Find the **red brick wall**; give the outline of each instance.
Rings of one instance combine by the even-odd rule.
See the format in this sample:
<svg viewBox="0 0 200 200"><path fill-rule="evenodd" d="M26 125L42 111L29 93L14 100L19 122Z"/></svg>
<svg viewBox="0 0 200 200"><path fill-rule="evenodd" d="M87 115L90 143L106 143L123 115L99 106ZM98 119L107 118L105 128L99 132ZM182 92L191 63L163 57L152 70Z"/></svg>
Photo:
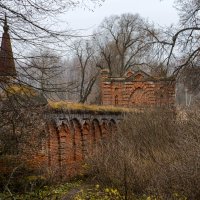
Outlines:
<svg viewBox="0 0 200 200"><path fill-rule="evenodd" d="M51 123L48 125L49 129L48 154L48 167L52 172L54 174L58 176L63 179L71 177L82 173L82 165L84 164L84 160L87 155L92 154L94 148L97 142L102 139L107 135L109 135L112 131L116 131L116 124L114 120L110 121L105 121L101 123L96 119L91 121L87 120L82 124L80 123L78 119L74 119L68 122L63 122L58 128L55 123Z"/></svg>
<svg viewBox="0 0 200 200"><path fill-rule="evenodd" d="M116 124L114 120L107 120L105 114L103 118L100 122L98 119L73 119L68 121L64 121L58 126L54 120L47 123L47 129L48 136L42 145L44 145L36 152L31 152L21 155L17 155L5 156L0 158L0 167L1 173L11 173L14 168L22 163L24 163L27 168L32 171L36 171L42 173L54 181L61 180L72 177L76 175L80 175L83 171L84 160L88 155L93 153L93 150L98 141L106 137L114 131L116 131ZM95 116L95 113L92 114Z"/></svg>
<svg viewBox="0 0 200 200"><path fill-rule="evenodd" d="M173 106L175 103L175 81L171 79L156 79L145 74L143 76L143 72L137 74L131 79L130 77L120 78L115 78L109 77L104 73L102 77L101 87L102 101L102 105L111 105L128 107L137 106Z"/></svg>

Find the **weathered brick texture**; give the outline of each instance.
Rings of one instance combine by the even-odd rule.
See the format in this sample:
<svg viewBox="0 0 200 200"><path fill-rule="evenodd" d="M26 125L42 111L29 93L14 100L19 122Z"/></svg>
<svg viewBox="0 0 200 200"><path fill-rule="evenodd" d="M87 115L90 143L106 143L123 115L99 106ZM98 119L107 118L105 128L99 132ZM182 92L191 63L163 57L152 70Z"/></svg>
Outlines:
<svg viewBox="0 0 200 200"><path fill-rule="evenodd" d="M48 176L49 174L56 179L65 179L81 173L84 160L87 155L92 154L96 144L100 140L106 139L112 132L116 131L116 125L121 115L119 113L111 114L108 112L101 113L93 112L88 114L87 110L79 113L68 112L58 113L48 113L47 128L48 136L44 142L42 142L41 149L38 149L38 152L32 152L27 150L25 155L8 155L0 157L0 169L1 173L11 172L15 167L21 163L25 163L31 169L39 170L41 169L46 170ZM152 77L145 73L140 71L134 73L129 71L126 75L126 77L118 78L109 77L108 72L104 70L102 73L101 89L102 95L102 103L105 105L111 105L128 107L137 106L168 106L170 107L174 105L175 86L175 82L173 79L159 78ZM8 31L7 19L5 17L4 32L2 38L0 53L0 84L12 79L16 77L16 72L10 39ZM32 142L38 141L33 138Z"/></svg>
<svg viewBox="0 0 200 200"><path fill-rule="evenodd" d="M111 105L128 107L139 106L145 107L146 106L166 106L170 107L174 106L175 102L175 80L172 78L159 78L153 77L149 75L142 71L138 71L134 73L129 71L125 77L119 78L113 77L109 77L109 72L103 69L102 74L101 88L102 100L102 105Z"/></svg>
<svg viewBox="0 0 200 200"><path fill-rule="evenodd" d="M54 174L58 177L62 179L69 178L82 173L83 170L82 165L84 164L84 160L88 155L93 153L93 150L98 141L104 139L114 131L116 131L116 124L119 120L120 114L110 116L105 113L101 115L96 115L98 114L94 113L86 116L84 115L78 115L71 118L71 114L67 115L68 119L64 118L63 120L63 113L59 119L59 114L57 114L57 119L54 119L54 116L52 116L52 120L48 122L48 127L49 133L47 149L48 164L47 168Z"/></svg>
<svg viewBox="0 0 200 200"><path fill-rule="evenodd" d="M47 114L49 119L51 120L47 120L47 135L46 139L42 144L41 148L36 151L30 152L26 152L26 154L13 155L9 155L1 156L0 161L0 170L2 174L10 174L15 168L23 163L25 167L29 170L41 173L47 177L52 179L53 181L62 180L82 174L84 169L83 167L85 158L92 154L97 142L104 139L117 129L117 124L121 119L122 116L118 113L115 114L105 113L98 114L97 112L93 112L89 114L79 113L74 114L66 112L66 113L60 112L62 113ZM37 140L33 139L33 143Z"/></svg>

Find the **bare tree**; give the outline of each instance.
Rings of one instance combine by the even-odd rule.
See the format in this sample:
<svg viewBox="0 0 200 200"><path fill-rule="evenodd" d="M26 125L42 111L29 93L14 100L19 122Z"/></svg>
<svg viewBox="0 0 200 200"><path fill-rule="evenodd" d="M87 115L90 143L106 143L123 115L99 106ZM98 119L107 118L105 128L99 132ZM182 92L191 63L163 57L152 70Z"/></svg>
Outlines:
<svg viewBox="0 0 200 200"><path fill-rule="evenodd" d="M200 73L199 69L200 65L200 47L199 39L200 27L200 2L197 0L174 0L179 16L179 23L170 27L152 28L146 27L145 29L152 37L152 43L154 51L151 52L157 57L159 63L163 65L169 74L170 73L177 77L177 93L178 101L188 105L188 95L190 104L193 99L198 99L199 93L199 86L200 82L199 79Z"/></svg>
<svg viewBox="0 0 200 200"><path fill-rule="evenodd" d="M73 66L72 67L76 70L77 74L75 79L76 79L77 88L76 89L78 93L78 101L82 103L86 102L88 98L88 97L91 93L93 87L97 78L99 73L96 67L94 57L95 51L93 47L92 46L91 41L87 40L79 40L75 42L73 46L74 58Z"/></svg>
<svg viewBox="0 0 200 200"><path fill-rule="evenodd" d="M9 0L11 1L4 0L0 1L0 23L1 27L5 22L7 25L7 30L9 26L9 31L11 38L12 43L15 62L17 65L17 71L24 67L24 63L27 63L26 60L34 56L30 54L35 51L39 51L47 48L55 52L62 53L67 50L69 43L69 39L78 35L74 31L68 30L63 22L63 17L64 13L73 8L80 6L86 7L91 10L95 5L100 4L101 0L85 0L81 1L75 0L53 0L49 1L41 0ZM25 78L28 78L27 73ZM29 73L31 79L33 78ZM6 14L6 18L3 16Z"/></svg>
<svg viewBox="0 0 200 200"><path fill-rule="evenodd" d="M199 45L200 17L199 19L200 3L198 0L185 0L181 1L177 0L176 3L180 18L179 25L167 28L162 28L162 30L145 29L153 36L154 40L154 44L156 44L156 47L160 49L163 53L161 59L167 66L174 65L174 74L178 74L182 69L186 67L199 66L199 54L200 50ZM161 45L158 47L157 45Z"/></svg>
<svg viewBox="0 0 200 200"><path fill-rule="evenodd" d="M80 1L76 0L53 0L48 2L43 0L39 0L35 1L33 0L12 0L8 1L6 0L2 0L0 4L0 18L1 26L4 22L4 14L7 14L8 21L11 25L10 30L13 39L17 41L22 43L23 47L27 44L35 46L35 45L42 46L46 43L50 42L58 45L58 42L62 37L60 36L67 36L69 37L74 36L70 32L65 29L61 30L61 18L59 18L60 15L66 12L70 9L79 6L92 7L96 4L101 2L101 0L84 0ZM67 38L63 38L62 43ZM58 23L56 26L55 22ZM52 38L54 40L49 40ZM60 41L59 45L61 45Z"/></svg>
<svg viewBox="0 0 200 200"><path fill-rule="evenodd" d="M6 156L11 157L20 162L23 162L22 155L27 159L36 153L40 153L42 139L46 137L45 126L45 121L43 118L43 112L47 103L46 99L40 94L40 91L44 92L48 91L53 92L59 89L61 84L56 77L62 72L58 57L51 53L46 53L42 55L35 54L31 56L31 52L39 52L43 49L48 49L56 51L65 51L69 40L68 39L74 37L75 33L67 29L61 25L61 17L67 10L77 6L85 6L89 8L102 0L85 0L81 1L75 0L53 0L49 1L43 0L2 0L0 3L0 25L4 25L4 30L6 33L6 39L11 38L15 63L17 67L18 74L10 78L11 82L5 82L0 76L0 136L0 159L3 160ZM12 161L8 160L9 165ZM4 50L1 46L1 51ZM14 68L14 61L12 65Z"/></svg>
<svg viewBox="0 0 200 200"><path fill-rule="evenodd" d="M148 57L148 52L150 52L151 45L151 36L141 27L147 26L151 26L147 22L138 15L128 14L123 14L120 16L112 16L104 20L100 26L98 31L95 37L96 42L99 49L100 58L97 66L101 68L108 68L113 76L114 75L123 76L127 70L131 68L135 68L146 64Z"/></svg>
<svg viewBox="0 0 200 200"><path fill-rule="evenodd" d="M66 99L66 94L68 90L68 89L71 85L67 83L66 71L66 67L65 64L66 64L62 58L54 53L49 51L50 50L42 50L44 51L37 52L33 52L30 57L30 59L27 58L26 62L23 68L21 68L18 72L23 81L27 83L31 86L38 89L39 90L48 98L53 98Z"/></svg>

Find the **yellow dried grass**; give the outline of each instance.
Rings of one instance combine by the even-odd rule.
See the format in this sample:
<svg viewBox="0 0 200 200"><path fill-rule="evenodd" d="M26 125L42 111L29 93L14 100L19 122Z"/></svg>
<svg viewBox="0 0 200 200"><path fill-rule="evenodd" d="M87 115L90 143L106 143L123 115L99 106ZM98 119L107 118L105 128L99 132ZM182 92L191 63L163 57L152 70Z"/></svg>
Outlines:
<svg viewBox="0 0 200 200"><path fill-rule="evenodd" d="M110 106L96 105L91 105L78 103L74 103L65 101L49 101L48 103L51 108L56 109L77 110L81 110L97 112L114 112L112 113L121 112L135 112L139 110L132 108L130 108L119 107L108 105Z"/></svg>
<svg viewBox="0 0 200 200"><path fill-rule="evenodd" d="M36 96L37 94L37 92L33 89L30 87L24 85L20 85L14 84L16 85L12 84L14 85L10 85L6 88L6 92L9 94L16 94L21 95L32 96Z"/></svg>

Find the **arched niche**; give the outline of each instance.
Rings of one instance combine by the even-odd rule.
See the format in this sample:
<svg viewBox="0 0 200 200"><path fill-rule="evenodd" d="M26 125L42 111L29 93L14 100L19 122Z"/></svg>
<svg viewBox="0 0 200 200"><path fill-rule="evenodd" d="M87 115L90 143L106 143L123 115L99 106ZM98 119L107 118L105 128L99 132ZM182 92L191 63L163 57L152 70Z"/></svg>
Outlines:
<svg viewBox="0 0 200 200"><path fill-rule="evenodd" d="M117 129L117 125L115 120L113 119L112 118L109 122L109 127L111 135L112 133L116 133Z"/></svg>
<svg viewBox="0 0 200 200"><path fill-rule="evenodd" d="M48 165L54 175L59 176L57 175L61 176L61 156L61 144L59 130L55 121L50 121L52 122L49 122L47 126L48 126L49 137L48 138Z"/></svg>
<svg viewBox="0 0 200 200"><path fill-rule="evenodd" d="M82 127L81 124L78 119L74 118L75 119L70 120L70 130L72 137L72 147L73 153L72 157L73 159L71 160L75 161L79 161L82 160L84 156L84 152L83 137Z"/></svg>
<svg viewBox="0 0 200 200"><path fill-rule="evenodd" d="M66 122L62 122L62 124L60 126L59 130L60 134L61 148L61 154L62 160L64 164L62 165L67 165L67 163L71 162L73 159L73 135L72 131L70 127L70 123L72 122L64 121Z"/></svg>
<svg viewBox="0 0 200 200"><path fill-rule="evenodd" d="M102 135L103 137L107 136L110 132L109 123L109 121L105 119L103 119L101 125Z"/></svg>
<svg viewBox="0 0 200 200"><path fill-rule="evenodd" d="M100 124L98 120L97 119L93 119L91 125L92 134L93 142L96 143L96 141L100 140L102 137L102 132Z"/></svg>
<svg viewBox="0 0 200 200"><path fill-rule="evenodd" d="M90 152L91 151L91 147L93 142L93 138L91 132L92 128L91 125L91 121L90 123L89 119L85 120L84 121L84 122L82 126L83 140L83 146L84 156Z"/></svg>

